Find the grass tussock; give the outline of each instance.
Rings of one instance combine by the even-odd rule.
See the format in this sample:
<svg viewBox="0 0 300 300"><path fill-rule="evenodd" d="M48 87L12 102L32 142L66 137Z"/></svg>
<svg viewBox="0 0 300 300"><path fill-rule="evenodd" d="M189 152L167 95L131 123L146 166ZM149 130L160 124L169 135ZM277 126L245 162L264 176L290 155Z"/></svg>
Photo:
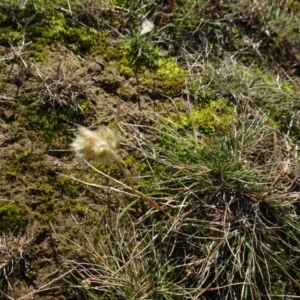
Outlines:
<svg viewBox="0 0 300 300"><path fill-rule="evenodd" d="M165 214L152 208L138 218L126 210L121 221L116 217L113 222L106 213L99 223L99 228L103 228L104 232L96 231L93 244L87 246L89 259L86 263L67 262L76 274L78 282L74 286L89 298L114 299L203 299L271 299L278 297L298 294L300 270L298 261L300 230L298 225L297 188L297 154L290 139L271 126L265 113L251 111L232 124L232 129L225 134L213 133L209 136L195 136L191 130L174 128L169 120L157 115L153 126L143 128L142 135L139 126L123 124L122 128L133 133L128 141L148 164L149 168L147 183L144 193L151 191L151 196L161 207ZM151 136L151 140L142 137Z"/></svg>

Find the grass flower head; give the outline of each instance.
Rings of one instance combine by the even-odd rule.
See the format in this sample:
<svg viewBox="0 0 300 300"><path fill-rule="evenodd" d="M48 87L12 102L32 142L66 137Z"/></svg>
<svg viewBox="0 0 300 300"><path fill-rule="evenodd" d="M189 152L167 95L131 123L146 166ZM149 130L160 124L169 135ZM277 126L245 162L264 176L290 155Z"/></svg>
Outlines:
<svg viewBox="0 0 300 300"><path fill-rule="evenodd" d="M100 126L96 131L92 131L84 127L79 127L78 131L74 140L71 144L71 149L75 152L77 157L88 160L94 159L98 159L103 161L107 161L112 159L116 159L117 156L115 152L118 148L121 140L119 133L115 130L108 128L109 127Z"/></svg>

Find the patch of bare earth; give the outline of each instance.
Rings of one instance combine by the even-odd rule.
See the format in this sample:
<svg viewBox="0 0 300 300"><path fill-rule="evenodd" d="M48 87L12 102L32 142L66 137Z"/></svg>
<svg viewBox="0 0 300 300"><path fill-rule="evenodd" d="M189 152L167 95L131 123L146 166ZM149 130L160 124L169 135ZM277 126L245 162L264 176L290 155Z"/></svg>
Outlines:
<svg viewBox="0 0 300 300"><path fill-rule="evenodd" d="M23 55L21 59L12 60L12 48L1 46L2 57L7 57L0 74L2 85L0 104L0 166L1 170L0 183L0 201L4 201L26 211L28 224L17 228L12 232L4 232L0 243L0 269L2 281L0 299L80 299L65 288L63 278L73 278L63 266L61 257L77 258L72 243L54 238L53 232L62 233L74 241L79 235L79 228L94 228L102 208L101 204L112 196L94 188L62 181L58 173L73 175L87 173L86 181L89 177L87 166L74 160L68 146L78 125L84 125L94 129L100 123L109 124L115 120L119 100L127 100L129 105L124 102L121 107L120 117L126 122L143 124L148 107L168 110L167 104L155 103L145 91L141 96L141 112L137 108L137 88L134 80L128 81L119 75L116 66L105 63L100 56L89 59L78 56L64 46L54 46L43 61L37 62ZM64 114L63 123L50 127L57 121L53 114ZM88 113L81 105L80 99L87 100L91 103ZM72 111L63 110L65 104L74 106ZM90 175L90 179L95 179L94 175Z"/></svg>

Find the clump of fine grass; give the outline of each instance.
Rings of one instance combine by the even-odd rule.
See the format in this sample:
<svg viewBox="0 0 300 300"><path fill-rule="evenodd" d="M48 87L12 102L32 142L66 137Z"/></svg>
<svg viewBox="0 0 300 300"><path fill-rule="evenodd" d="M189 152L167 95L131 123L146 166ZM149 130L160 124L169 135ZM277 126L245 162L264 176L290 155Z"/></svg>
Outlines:
<svg viewBox="0 0 300 300"><path fill-rule="evenodd" d="M107 207L100 219L98 230L96 231L93 239L88 238L87 234L82 231L86 244L85 248L76 243L72 243L75 248L89 256L82 262L67 260L65 262L66 266L73 269L73 276L68 278L70 286L80 294L90 299L179 299L180 295L188 294L174 275L176 270L172 263L172 258L168 258L164 250L164 244L168 244L167 240L161 242L161 235L154 236L151 228L156 232L159 226L163 226L163 222L159 225L156 221L153 225L146 226L143 219L137 220L127 213L123 220L127 220L115 226L115 216L111 213Z"/></svg>
<svg viewBox="0 0 300 300"><path fill-rule="evenodd" d="M47 106L66 107L72 111L76 111L84 113L84 102L88 97L88 92L87 87L91 80L90 76L88 75L86 71L70 65L66 65L61 61L53 68L49 67L42 70L37 69L37 79L40 83L39 90L41 97L36 103L43 106L49 105Z"/></svg>
<svg viewBox="0 0 300 300"><path fill-rule="evenodd" d="M35 279L30 272L30 256L31 254L30 249L32 246L35 237L29 229L29 225L27 228L27 232L22 234L17 235L12 233L2 233L0 240L0 286L1 290L0 294L2 299L11 299L9 295L13 292L15 287L14 282L16 278L21 278L24 282L28 283L32 283Z"/></svg>
<svg viewBox="0 0 300 300"><path fill-rule="evenodd" d="M177 258L176 264L181 265L182 281L187 289L192 289L193 293L209 299L216 297L223 299L241 298L266 299L279 294L294 295L298 294L300 270L292 257L297 257L300 234L297 222L299 218L293 191L294 170L297 169L297 153L292 151L292 142L268 123L268 115L253 112L240 117L225 136L202 137L198 139L192 139L192 133L177 133L169 126L160 123L160 128L155 131L161 147L156 147L155 156L144 147L143 151L149 163L163 165L158 173L153 173L157 183L156 190L169 195L166 202L174 218L164 233L173 241L173 248L166 251L173 257ZM193 276L189 277L190 267L193 271Z"/></svg>
<svg viewBox="0 0 300 300"><path fill-rule="evenodd" d="M121 222L112 222L113 226L105 226L109 221L99 221L99 229L95 234L94 244L88 246L89 261L85 263L69 263L76 273L77 283L72 285L89 296L111 299L115 297L122 299L134 298L145 299L232 299L270 299L279 295L290 296L297 295L299 291L300 268L297 258L299 253L300 229L298 225L299 213L296 188L297 153L293 151L293 144L287 136L277 131L268 121L268 116L262 112L245 111L225 134L214 133L206 136L198 135L187 129L180 130L158 114L153 120L154 125L150 127L143 127L143 134L140 134L140 126L122 124L132 134L128 141L142 155L149 166L148 190L152 191L151 195L167 214L151 210L137 218L127 209ZM105 234L100 233L100 228L105 229Z"/></svg>

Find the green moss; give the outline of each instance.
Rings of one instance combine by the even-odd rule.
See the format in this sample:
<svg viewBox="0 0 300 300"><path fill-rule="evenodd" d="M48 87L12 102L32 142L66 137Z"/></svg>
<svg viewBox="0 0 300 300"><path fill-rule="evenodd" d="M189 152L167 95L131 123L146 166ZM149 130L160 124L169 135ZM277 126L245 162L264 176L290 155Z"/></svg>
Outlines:
<svg viewBox="0 0 300 300"><path fill-rule="evenodd" d="M48 212L46 208L44 211L40 212L41 211L36 211L34 214L35 218L41 222L41 223L45 224L49 222L54 222L56 220L57 214L53 212Z"/></svg>
<svg viewBox="0 0 300 300"><path fill-rule="evenodd" d="M117 60L118 61L124 57L120 51L108 44L104 43L101 45L100 46L100 51L104 59L107 61ZM126 65L129 65L129 62L127 58ZM112 43L111 41L110 43Z"/></svg>
<svg viewBox="0 0 300 300"><path fill-rule="evenodd" d="M35 217L41 221L43 222L54 221L56 218L56 214L54 210L55 206L55 202L53 198L54 196L54 191L52 186L46 183L42 182L37 182L35 185L30 187L29 192L35 200L30 203L29 203L31 207L35 213Z"/></svg>
<svg viewBox="0 0 300 300"><path fill-rule="evenodd" d="M74 211L75 204L73 199L71 198L66 198L68 199L64 199L62 205L60 209L63 214L68 214Z"/></svg>
<svg viewBox="0 0 300 300"><path fill-rule="evenodd" d="M35 43L45 45L49 45L57 41L61 40L62 36L61 31L62 30L60 27L56 28L51 26L52 25L44 26L37 25L33 25L29 27L28 26L27 33L28 37L32 39Z"/></svg>
<svg viewBox="0 0 300 300"><path fill-rule="evenodd" d="M129 169L136 166L136 167L138 166L137 161L137 159L133 156L135 155L130 154L132 155L129 155L125 158L122 160L122 164L125 165L123 166Z"/></svg>
<svg viewBox="0 0 300 300"><path fill-rule="evenodd" d="M82 112L84 114L88 114L90 111L91 113L92 105L90 101L79 101L78 106L78 107L81 113Z"/></svg>
<svg viewBox="0 0 300 300"><path fill-rule="evenodd" d="M32 194L45 195L52 195L53 191L53 187L49 185L45 184L38 183L33 186L31 186L29 190Z"/></svg>
<svg viewBox="0 0 300 300"><path fill-rule="evenodd" d="M10 163L5 171L6 177L9 181L16 180L22 180L23 184L29 185L27 192L26 205L34 212L34 216L43 222L47 222L50 220L55 220L56 215L55 210L54 191L52 185L48 183L49 166L44 159L44 155L35 153L30 150L25 150L16 155L15 160ZM32 178L28 179L28 174L34 174L35 178L34 184L31 183Z"/></svg>
<svg viewBox="0 0 300 300"><path fill-rule="evenodd" d="M28 131L32 133L31 139L38 143L43 142L47 147L58 148L66 148L70 142L69 124L69 120L80 122L84 118L84 114L89 112L91 105L86 101L82 101L77 104L80 108L78 112L70 105L58 105L52 106L48 104L32 105L26 105L20 114L18 121L19 121L19 126L25 127Z"/></svg>
<svg viewBox="0 0 300 300"><path fill-rule="evenodd" d="M36 270L32 269L30 269L28 276L30 281L32 282L36 280L38 275L38 272Z"/></svg>
<svg viewBox="0 0 300 300"><path fill-rule="evenodd" d="M177 126L178 130L181 126L186 129L192 129L194 125L194 127L199 131L203 133L211 133L217 131L223 132L227 131L230 127L230 122L236 118L234 107L230 105L227 99L222 99L214 101L210 101L209 104L199 107L193 106L192 111L192 117L189 113L180 114L179 119L178 117L174 117L170 119L174 125L179 124Z"/></svg>
<svg viewBox="0 0 300 300"><path fill-rule="evenodd" d="M76 206L75 212L78 216L79 217L83 218L84 217L85 217L87 209L86 207L82 206L78 206L77 208Z"/></svg>
<svg viewBox="0 0 300 300"><path fill-rule="evenodd" d="M12 168L13 169L10 169L6 170L5 175L8 180L12 180L16 179L17 175L17 171L16 170Z"/></svg>
<svg viewBox="0 0 300 300"><path fill-rule="evenodd" d="M30 48L29 48L32 54L31 55L36 61L40 61L44 60L48 53L49 49L49 47L48 46L43 44L44 43L38 44L40 43L35 43L31 45Z"/></svg>
<svg viewBox="0 0 300 300"><path fill-rule="evenodd" d="M85 185L69 178L65 177L57 177L55 182L53 183L55 190L59 192L63 197L60 203L61 211L63 214L74 213L81 217L85 216L86 211L87 207L81 203L83 202L77 202L73 200L79 195L83 193L88 195L89 194L85 187ZM81 180L85 180L84 176L81 174L77 175ZM89 195L89 199L93 199L93 195Z"/></svg>
<svg viewBox="0 0 300 300"><path fill-rule="evenodd" d="M122 57L120 61L118 63L118 70L120 74L121 75L127 78L135 76L134 75L134 73L133 68L130 63L128 59L126 57Z"/></svg>
<svg viewBox="0 0 300 300"><path fill-rule="evenodd" d="M158 68L156 72L157 78L163 80L168 79L175 80L173 79L180 80L182 83L183 78L186 78L187 74L187 72L180 67L176 62L174 58L167 58L165 59L158 59L157 64Z"/></svg>
<svg viewBox="0 0 300 300"><path fill-rule="evenodd" d="M123 7L127 9L131 7L136 4L136 1L134 0L108 0L108 5L115 6L115 5L118 6Z"/></svg>
<svg viewBox="0 0 300 300"><path fill-rule="evenodd" d="M45 58L48 50L48 46L52 45L53 43L62 42L64 37L67 26L65 18L62 13L57 13L53 14L53 12L48 15L41 17L44 19L42 23L37 20L33 20L30 25L26 27L25 32L29 40L33 41L29 46L30 54L37 60L41 60Z"/></svg>
<svg viewBox="0 0 300 300"><path fill-rule="evenodd" d="M93 52L96 48L106 43L102 33L97 32L96 30L75 25L70 22L67 15L54 9L51 5L43 6L39 9L36 5L29 5L29 3L22 8L16 9L15 14L19 24L21 24L20 29L14 27L15 20L3 20L2 25L2 29L0 35L0 40L6 41L11 43L15 43L23 40L24 36L31 42L26 49L30 56L34 57L37 60L41 60L46 57L48 47L56 43L66 44L64 45L72 44L74 51L85 54ZM0 16L3 15L0 6Z"/></svg>
<svg viewBox="0 0 300 300"><path fill-rule="evenodd" d="M7 204L1 201L0 202L0 231L3 232L15 232L24 229L29 220L29 218L27 210L23 207L18 206L14 204Z"/></svg>
<svg viewBox="0 0 300 300"><path fill-rule="evenodd" d="M139 83L147 88L159 88L161 92L171 96L178 94L184 86L185 80L188 72L182 68L176 61L175 58L164 58L162 50L156 46L154 42L150 40L144 40L142 36L134 35L120 42L116 50L109 47L107 51L102 54L106 60L116 60L119 74L127 78L136 76L136 73L139 77Z"/></svg>
<svg viewBox="0 0 300 300"><path fill-rule="evenodd" d="M66 196L70 198L70 199L74 199L80 192L83 188L82 184L75 181L66 177L58 177L55 184L55 188L61 193ZM66 206L70 201L69 199L66 203Z"/></svg>
<svg viewBox="0 0 300 300"><path fill-rule="evenodd" d="M15 179L18 175L26 172L31 171L36 169L36 165L37 163L39 167L42 167L42 163L43 161L40 156L34 155L31 150L26 150L17 154L14 160L10 162L8 166L6 171L6 175L12 179Z"/></svg>
<svg viewBox="0 0 300 300"><path fill-rule="evenodd" d="M70 27L65 30L64 37L64 41L68 44L74 44L78 52L83 53L85 54L89 52L93 52L95 49L99 44L104 42L103 37L96 30L77 27Z"/></svg>
<svg viewBox="0 0 300 300"><path fill-rule="evenodd" d="M187 77L187 71L180 67L176 62L174 58L161 58L156 61L157 68L154 72L146 73L144 77L143 76L141 80L141 84L149 88L156 88L161 89L162 93L171 96L175 96L183 90L185 81Z"/></svg>
<svg viewBox="0 0 300 300"><path fill-rule="evenodd" d="M1 28L0 35L0 41L6 41L12 44L14 44L22 40L24 35L23 34L22 32L15 30L9 27L5 27L7 28Z"/></svg>

